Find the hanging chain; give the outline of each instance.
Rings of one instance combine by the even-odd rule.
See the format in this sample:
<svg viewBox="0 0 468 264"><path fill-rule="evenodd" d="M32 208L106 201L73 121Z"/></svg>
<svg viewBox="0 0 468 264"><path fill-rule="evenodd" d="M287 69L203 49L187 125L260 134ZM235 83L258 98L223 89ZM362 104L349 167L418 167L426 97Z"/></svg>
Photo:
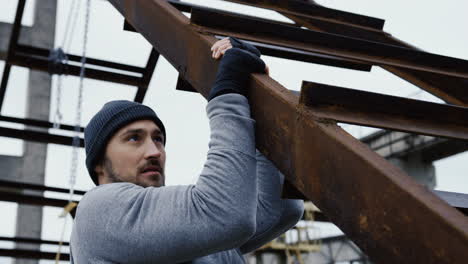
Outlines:
<svg viewBox="0 0 468 264"><path fill-rule="evenodd" d="M70 6L68 13L65 29L64 35L61 46L51 51L49 58L52 65L50 71L52 73L57 73L56 89L56 104L55 111L53 119L53 128L57 129L59 128L63 118L61 111L62 86L63 74L67 71L64 71L64 66L68 64L68 56L66 55L70 49L70 44L72 41L74 34L74 30L76 27L77 18L79 13L80 6L79 1L73 0Z"/></svg>
<svg viewBox="0 0 468 264"><path fill-rule="evenodd" d="M82 110L83 94L83 90L85 74L85 70L87 47L88 37L90 14L91 0L87 0L86 5L86 12L83 43L83 47L81 63L80 78L79 85L78 100L76 108L75 125L75 135L73 138L73 147L71 168L70 179L69 178L70 188L70 196L69 200L71 201L73 196L74 190L74 186L76 181L76 177L78 161L78 152L80 145L80 137L79 139L80 131L81 118Z"/></svg>
<svg viewBox="0 0 468 264"><path fill-rule="evenodd" d="M80 129L82 108L83 96L83 90L85 74L86 55L87 49L88 36L91 4L91 0L87 0L86 3L85 21L84 30L83 47L82 54L80 75L78 96L78 100L76 108L75 124L74 128L73 147L72 151L71 168L69 182L70 189L69 196L69 202L67 206L66 206L62 215L65 219L61 234L59 245L55 260L56 264L58 264L60 259L61 248L63 243L65 232L65 228L67 224L67 219L66 215L77 205L73 202L74 188L76 181L76 177L78 165L78 152L80 145Z"/></svg>

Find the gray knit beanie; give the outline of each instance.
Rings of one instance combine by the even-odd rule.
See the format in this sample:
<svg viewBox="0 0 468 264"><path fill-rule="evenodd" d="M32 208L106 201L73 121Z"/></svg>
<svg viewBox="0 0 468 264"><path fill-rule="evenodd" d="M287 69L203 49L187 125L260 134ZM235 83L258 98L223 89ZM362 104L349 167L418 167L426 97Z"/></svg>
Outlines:
<svg viewBox="0 0 468 264"><path fill-rule="evenodd" d="M100 111L94 116L86 127L84 133L86 156L86 165L89 173L94 183L98 186L98 178L94 170L99 159L103 157L107 144L111 137L122 127L134 121L141 120L152 120L159 128L164 136L164 145L166 142L166 135L165 128L162 122L157 116L153 110L147 106L135 102L123 100L107 102Z"/></svg>

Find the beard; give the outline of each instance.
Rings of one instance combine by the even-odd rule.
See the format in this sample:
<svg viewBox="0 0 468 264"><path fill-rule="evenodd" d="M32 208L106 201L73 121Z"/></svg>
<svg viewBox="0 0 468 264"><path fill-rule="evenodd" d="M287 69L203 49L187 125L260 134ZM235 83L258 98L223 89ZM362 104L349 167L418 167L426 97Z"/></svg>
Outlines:
<svg viewBox="0 0 468 264"><path fill-rule="evenodd" d="M123 177L116 172L115 171L111 160L106 156L104 158L103 166L104 170L108 176L109 181L113 183L124 182L129 182L123 179L125 178ZM159 161L150 159L140 168L138 168L138 172L145 168L149 166L157 166L161 175L160 176L162 179L162 183L160 186L158 185L151 185L145 184L138 182L136 178L135 179L135 184L146 188L151 186L153 187L160 187L165 185L164 181L165 177L164 171L160 165Z"/></svg>

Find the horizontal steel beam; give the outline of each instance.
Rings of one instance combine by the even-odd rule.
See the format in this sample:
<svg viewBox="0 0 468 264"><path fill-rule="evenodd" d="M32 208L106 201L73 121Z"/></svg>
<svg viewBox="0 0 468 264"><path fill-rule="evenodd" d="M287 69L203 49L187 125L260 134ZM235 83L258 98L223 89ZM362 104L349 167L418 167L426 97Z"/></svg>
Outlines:
<svg viewBox="0 0 468 264"><path fill-rule="evenodd" d="M468 61L463 60L390 45L332 34L299 28L293 26L281 25L272 21L226 12L216 12L209 10L198 8L192 8L191 19L192 23L200 26L199 31L208 33L228 35L232 33L241 33L247 39L251 40L256 39L269 44L299 49L366 62L371 64L396 66L411 69L437 73L453 76L468 78Z"/></svg>
<svg viewBox="0 0 468 264"><path fill-rule="evenodd" d="M364 71L370 71L373 65L371 65L354 60L345 59L334 56L321 54L312 52L277 46L256 42L250 42L259 49L263 55L271 56L281 58L312 63L355 70ZM168 1L175 7L182 12L191 12L192 8L194 8L217 12L218 10L188 3L173 1ZM135 31L135 29L125 20L124 29L130 31ZM291 24L278 22L274 23L285 25L294 26ZM223 37L227 35L219 35Z"/></svg>
<svg viewBox="0 0 468 264"><path fill-rule="evenodd" d="M36 195L31 195L9 191L2 189L0 192L0 201L12 202L16 203L33 205L38 206L47 206L63 208L69 203L68 200L63 199L49 198ZM79 201L74 201L77 202Z"/></svg>
<svg viewBox="0 0 468 264"><path fill-rule="evenodd" d="M386 65L380 65L385 69L436 96L451 104L455 104L468 107L468 80L465 78L461 78L443 75L444 74L429 73L421 71L407 69ZM342 35L355 38L365 39L371 41L379 42L415 50L421 50L390 35L381 31L374 31L350 25L345 25L337 23L322 21L281 13L299 24L313 30L329 33Z"/></svg>
<svg viewBox="0 0 468 264"><path fill-rule="evenodd" d="M136 76L101 70L85 67L86 78L87 78L130 85L134 86L138 86L141 82L141 78ZM50 68L48 58L42 57L31 56L31 54L21 53L17 52L11 59L11 64L28 68L41 71L49 72ZM62 64L62 67L64 70L63 74L78 76L80 75L81 67L73 65L67 64L68 65Z"/></svg>
<svg viewBox="0 0 468 264"><path fill-rule="evenodd" d="M24 130L2 127L0 127L0 136L5 137L15 138L30 141L34 141L44 143L60 144L61 145L73 146L73 137L64 136L51 134L44 132L29 130ZM84 147L84 140L80 137L80 147Z"/></svg>
<svg viewBox="0 0 468 264"><path fill-rule="evenodd" d="M292 15L296 15L311 18L320 19L325 21L329 21L337 23L350 24L358 26L371 28L379 30L383 28L385 21L382 19L362 15L324 7L313 2L290 0L285 1L269 0L229 0L230 2L234 2L252 6L270 9Z"/></svg>
<svg viewBox="0 0 468 264"><path fill-rule="evenodd" d="M57 245L60 243L59 241L45 240L38 239L34 238L14 237L6 237L0 236L0 241L6 241L18 243L38 244L51 245ZM65 242L67 241L61 243L64 246L69 246L69 242Z"/></svg>
<svg viewBox="0 0 468 264"><path fill-rule="evenodd" d="M298 104L298 98L281 85L264 74L252 74L248 96L253 117L256 121L257 146L285 175L290 182L319 208L335 224L377 263L464 263L468 256L468 221L466 217L410 178L399 169L382 158L334 124L315 120L313 111ZM211 58L211 45L216 42L216 38L200 32L183 14L164 0L143 1L110 0L134 28L144 36L180 73L182 78L186 80L204 96L207 96L214 80L219 62Z"/></svg>
<svg viewBox="0 0 468 264"><path fill-rule="evenodd" d="M16 189L42 191L48 191L62 193L69 193L69 189L54 187L28 183L13 181L0 180L0 187L12 188ZM74 194L79 195L84 195L87 191L75 190L74 189Z"/></svg>
<svg viewBox="0 0 468 264"><path fill-rule="evenodd" d="M130 65L124 64L108 61L87 57L86 58L86 64L108 68L111 70L118 70L125 71L142 74L146 72L146 68ZM42 48L30 46L26 45L18 44L16 51L17 52L25 54L28 54L32 56L38 56L48 58L50 54L50 50ZM82 57L77 55L70 54L66 54L67 59L74 62L81 63Z"/></svg>
<svg viewBox="0 0 468 264"><path fill-rule="evenodd" d="M56 252L48 252L32 250L18 249L0 249L0 256L16 258L37 259L46 259L55 260L56 256ZM61 253L60 258L60 260L65 261L69 261L71 256L67 253Z"/></svg>
<svg viewBox="0 0 468 264"><path fill-rule="evenodd" d="M328 119L340 122L416 133L429 135L468 140L468 108L428 102L411 99L368 92L311 82L303 82L300 102L307 107L311 107L315 115L319 118Z"/></svg>
<svg viewBox="0 0 468 264"><path fill-rule="evenodd" d="M12 123L23 124L28 126L32 126L44 128L53 128L54 124L50 122L36 119L24 118L20 118L8 116L4 116L0 115L0 121L8 122ZM75 131L75 127L70 125L60 124L59 129L71 131ZM79 132L84 132L84 128L83 127L79 127Z"/></svg>

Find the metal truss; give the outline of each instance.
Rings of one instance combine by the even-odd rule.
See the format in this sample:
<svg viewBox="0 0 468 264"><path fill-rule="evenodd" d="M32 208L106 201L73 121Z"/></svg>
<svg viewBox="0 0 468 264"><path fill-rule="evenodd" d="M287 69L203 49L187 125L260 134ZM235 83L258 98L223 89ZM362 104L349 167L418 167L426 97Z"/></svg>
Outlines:
<svg viewBox="0 0 468 264"><path fill-rule="evenodd" d="M325 86L306 84L299 98L266 75L253 73L248 97L257 123L257 146L286 176L291 186L310 200L376 263L462 263L468 256L468 221L464 215L433 193L416 183L408 176L337 126L336 121L357 122L365 121L367 125L461 139L466 140L464 125L458 119L441 122L439 118L419 120L419 114L448 111L467 120L467 91L455 90L444 84L455 82L466 83L468 61L423 52L393 38L381 30L384 21L324 8L312 2L300 1L233 1L275 10L295 19L296 23L290 25L194 6L190 8L190 20L177 9L175 1L128 1L110 0L112 4L121 12L130 25L144 36L180 73L180 86L196 90L205 97L214 78L218 62L211 60L210 47L217 40L216 36L235 36L254 43L310 52L382 67L394 72L447 101L460 106L441 106L380 95L353 96L349 105L331 97L327 99ZM369 102L377 97L380 102L407 103L411 114L386 107L370 106ZM338 87L336 94L355 93ZM354 109L354 105L367 105L369 109ZM352 112L355 116L346 116L343 112ZM299 28L298 24L310 29Z"/></svg>

